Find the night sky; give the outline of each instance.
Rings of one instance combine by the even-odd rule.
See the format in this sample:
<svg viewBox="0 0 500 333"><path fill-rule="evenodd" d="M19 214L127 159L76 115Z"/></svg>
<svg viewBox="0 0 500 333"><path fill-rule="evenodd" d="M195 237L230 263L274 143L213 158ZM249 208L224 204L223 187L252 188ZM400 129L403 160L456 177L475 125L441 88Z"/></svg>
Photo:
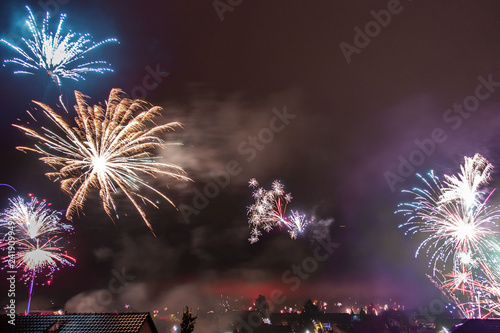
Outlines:
<svg viewBox="0 0 500 333"><path fill-rule="evenodd" d="M191 215L162 200L158 210L151 206L144 208L157 235L156 239L126 199L117 197L119 216L115 224L105 215L96 190L90 194L81 214L75 217L67 251L77 258L76 265L56 272L51 286L36 286L32 310L65 308L69 311L121 311L125 302L137 311L208 304L221 295L254 299L261 293L269 298L273 289L281 290L290 302L302 302L313 297L335 302L350 298L365 302L395 300L409 308L427 305L441 294L424 275L428 272L426 257L413 257L419 242L397 227L406 219L394 213L398 203L411 198L400 191L420 184L415 173L449 174L457 171L464 157L480 153L496 166L500 163L498 137L500 101L500 3L493 1L373 1L355 4L349 1L227 1L237 5L216 9L213 1L68 1L50 2L54 18L66 12L65 29L91 33L95 41L115 36L121 43L108 43L88 54L87 61L104 59L113 65L114 73L88 74L85 81L62 81L63 100L72 107L74 89L85 93L93 104L103 102L114 87L165 108L158 122L181 121L185 128L167 135L168 140L184 143L158 152L169 162L181 165L195 182L183 183L161 178L151 181L179 207L192 207L195 196L229 168L236 170L219 193ZM2 155L0 182L12 185L18 192L0 186L0 208L6 208L10 197L32 193L51 202L54 209L64 210L71 199L44 175L51 170L33 153L24 154L14 147L35 143L10 124L50 125L31 101L36 99L56 108L58 89L46 75L13 75L14 65L0 68L2 122L0 130ZM285 230L275 230L250 245L246 209L253 201L247 180L254 177L267 188L277 178L294 197L289 207L316 219L299 239L291 241ZM282 279L293 266L305 263L316 247L315 234L341 245L298 284ZM22 33L27 11L20 1L1 1L0 35L9 40ZM106 290L117 272L126 272L126 285L107 302L94 302L100 291ZM27 287L19 283L17 301L21 312L27 301ZM15 53L2 43L0 53L2 60L14 57ZM35 13L45 11L38 1L27 2ZM499 185L500 174L494 170L492 188ZM271 123L284 125L269 137ZM72 110L62 116L69 121L76 114ZM34 124L26 110L41 120ZM401 165L415 161L409 170ZM496 193L491 200L498 203L500 199ZM276 122L276 115L289 115ZM254 147L251 137L261 140Z"/></svg>

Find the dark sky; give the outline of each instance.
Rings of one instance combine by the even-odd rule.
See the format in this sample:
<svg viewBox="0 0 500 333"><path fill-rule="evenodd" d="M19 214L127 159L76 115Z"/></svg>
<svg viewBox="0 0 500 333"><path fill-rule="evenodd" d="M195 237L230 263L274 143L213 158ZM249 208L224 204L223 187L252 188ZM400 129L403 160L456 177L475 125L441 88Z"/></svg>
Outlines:
<svg viewBox="0 0 500 333"><path fill-rule="evenodd" d="M36 287L32 309L65 308L71 311L89 311L88 305L108 287L116 272L126 271L130 279L124 289L113 294L113 300L100 303L90 310L111 311L127 303L139 311L151 311L171 303L175 308L202 302L220 294L253 298L277 288L290 300L316 298L334 301L350 297L366 301L395 299L408 307L425 306L440 294L424 275L428 272L425 258L413 258L418 242L397 229L405 217L393 214L399 202L410 199L400 191L419 184L415 172L424 173L432 169L438 174L456 172L465 157L479 152L495 165L499 162L498 136L500 97L500 3L493 1L373 1L355 4L350 1L244 1L219 15L212 1L68 1L63 5L54 0L53 14L67 13L65 27L78 32L90 32L96 41L111 37L119 38L120 44L107 44L88 54L87 60L104 59L112 63L114 73L87 75L84 82L63 81L64 100L72 106L75 88L91 97L93 104L105 101L111 88L120 88L130 95L139 92L151 70L160 72L158 85L141 97L164 108L162 121L181 121L185 128L169 137L185 144L161 151L167 161L183 166L195 183L179 185L160 178L154 182L179 206L193 206L193 196L236 160L238 172L210 203L186 222L181 213L162 201L159 209L145 208L158 238L153 237L139 216L124 200L118 200L120 217L114 225L101 208L96 191L90 195L81 216L76 217L68 251L77 257L77 265L55 272L53 285ZM13 65L0 68L2 117L0 135L3 143L0 182L12 185L21 197L33 193L50 201L55 209L65 210L70 199L43 174L51 170L37 159L37 155L18 152L16 146L34 144L10 124L30 121L27 111L40 115L31 100L39 100L56 107L58 91L45 76L12 75ZM296 240L291 240L283 230L264 235L258 243L250 246L246 209L253 201L247 183L254 176L266 187L275 179L280 179L294 198L289 207L315 217L317 222ZM313 234L327 235L341 245L297 286L282 278L295 265L302 265L314 252ZM19 1L1 1L0 34L10 40L22 33L27 11ZM287 125L251 154L248 137L257 137L284 108L291 115ZM8 207L8 198L17 194L4 186L0 190L1 207ZM418 161L407 174L397 175L402 160ZM471 112L453 112L454 104L472 103ZM27 288L19 284L18 307L25 305ZM2 59L14 57L14 52L2 43L0 54ZM38 1L28 2L34 12L44 12ZM387 174L400 176L389 185ZM424 143L429 154L417 153ZM385 27L374 23L377 15ZM361 36L367 27L371 36Z"/></svg>

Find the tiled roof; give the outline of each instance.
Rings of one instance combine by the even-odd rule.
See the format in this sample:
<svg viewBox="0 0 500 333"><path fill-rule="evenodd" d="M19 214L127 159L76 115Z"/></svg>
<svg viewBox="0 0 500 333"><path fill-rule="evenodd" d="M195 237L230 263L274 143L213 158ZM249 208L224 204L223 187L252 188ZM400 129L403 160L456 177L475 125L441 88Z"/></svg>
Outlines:
<svg viewBox="0 0 500 333"><path fill-rule="evenodd" d="M0 323L0 332L5 333L17 332L34 333L46 333L50 332L67 333L137 333L145 325L149 325L152 332L157 332L149 313L75 313L73 314L51 315L16 315L15 326L8 323L9 317L3 314Z"/></svg>
<svg viewBox="0 0 500 333"><path fill-rule="evenodd" d="M450 332L463 333L470 333L468 332L477 333L479 332L484 333L496 333L500 332L500 319L468 319L462 323L455 326Z"/></svg>

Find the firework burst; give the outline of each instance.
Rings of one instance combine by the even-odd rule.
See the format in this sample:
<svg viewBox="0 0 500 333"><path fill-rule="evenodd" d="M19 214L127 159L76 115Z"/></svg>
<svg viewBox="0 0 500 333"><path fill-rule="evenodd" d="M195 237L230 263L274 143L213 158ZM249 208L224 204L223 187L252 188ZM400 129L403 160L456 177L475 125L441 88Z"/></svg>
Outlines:
<svg viewBox="0 0 500 333"><path fill-rule="evenodd" d="M400 204L400 208L396 212L401 213L408 217L407 222L399 226L412 234L423 233L425 237L418 247L415 256L424 251L429 258L429 266L433 270L430 279L457 304L464 317L480 317L490 313L500 314L495 305L500 300L499 287L500 267L498 259L500 252L500 244L497 239L498 233L497 222L500 217L500 211L498 207L489 204L489 200L494 191L487 192L482 188L488 183L493 166L482 155L476 154L473 158L466 157L459 174L450 176L445 175L445 181L441 182L431 171L426 178L418 175L425 184L426 188L416 188L411 191L402 191L412 194L414 198L412 202ZM467 302L460 302L458 294L465 297Z"/></svg>
<svg viewBox="0 0 500 333"><path fill-rule="evenodd" d="M23 235L28 239L35 239L45 235L56 233L60 232L60 212L47 209L45 200L39 201L34 197L30 196L31 200L27 203L20 197L9 199L10 208L5 211L2 216L2 221L3 221L14 226L16 230L16 234Z"/></svg>
<svg viewBox="0 0 500 333"><path fill-rule="evenodd" d="M122 90L112 89L105 107L99 105L89 106L81 93L75 92L77 104L75 108L77 115L75 119L77 127L72 127L48 106L37 102L51 121L56 124L62 134L58 134L46 128L40 133L23 126L14 125L40 142L34 148L20 147L17 149L34 151L42 155L41 160L56 170L47 174L48 177L61 182L61 189L72 196L65 216L70 220L74 214L82 208L91 188L97 188L105 210L111 220L117 212L114 196L120 192L130 200L148 227L153 230L138 201L146 202L158 208L154 202L141 193L141 189L147 189L157 194L173 205L172 201L164 194L149 184L145 176L154 177L164 175L180 180L190 180L180 166L160 162L151 151L157 148L163 148L167 144L161 137L162 133L181 127L180 123L175 122L159 125L154 124L154 118L160 115L161 107L148 107L147 102L123 98Z"/></svg>
<svg viewBox="0 0 500 333"><path fill-rule="evenodd" d="M61 85L61 79L71 79L76 81L84 79L84 75L90 72L101 73L113 71L108 63L103 61L82 62L87 53L106 43L117 42L116 38L109 38L97 43L93 42L89 34L79 34L71 32L63 33L62 29L66 14L61 14L59 22L55 31L50 31L50 16L48 12L42 22L41 27L39 27L30 8L26 7L29 13L27 23L32 35L30 39L21 38L25 45L26 49L16 45L4 39L0 39L0 41L7 45L17 52L21 56L4 60L4 66L8 64L14 64L22 68L13 72L16 74L33 74L41 70L47 73L57 85Z"/></svg>
<svg viewBox="0 0 500 333"><path fill-rule="evenodd" d="M19 252L15 255L16 267L23 269L25 273L24 278L27 279L31 279L31 274L36 275L45 271L48 271L48 276L50 276L59 268L59 264L63 266L68 265L72 266L76 260L62 252L61 248L58 244L61 238L54 236L44 241L39 238L27 240L27 239L16 242L18 246L17 251Z"/></svg>
<svg viewBox="0 0 500 333"><path fill-rule="evenodd" d="M0 184L0 186L5 186L10 188L16 192L18 191L15 189L15 188L8 184Z"/></svg>
<svg viewBox="0 0 500 333"><path fill-rule="evenodd" d="M416 188L411 191L403 191L413 194L415 198L414 202L401 204L398 212L410 217L406 223L402 224L400 228L407 228L406 234L424 233L426 237L420 244L416 252L417 257L423 250L430 258L429 264L434 270L449 263L450 258L460 262L472 252L485 255L493 248L498 247L496 240L495 222L499 216L498 210L487 205L487 199L472 210L466 208L466 204L461 200L447 201L443 203L440 199L446 191L437 177L432 172L428 174L430 181L419 175L418 176L428 185L427 189Z"/></svg>
<svg viewBox="0 0 500 333"><path fill-rule="evenodd" d="M295 239L299 233L303 231L305 227L309 222L305 219L305 216L295 211L291 212L290 216L286 216L286 209L287 205L292 199L291 193L285 193L283 184L277 180L273 181L271 190L266 190L260 186L256 179L252 178L249 182L250 187L254 188L253 196L255 203L248 208L249 222L251 233L249 240L252 244L258 241L259 237L262 234L261 229L269 233L275 226L286 227L292 239Z"/></svg>
<svg viewBox="0 0 500 333"><path fill-rule="evenodd" d="M20 197L9 199L9 207L0 216L0 226L8 230L4 235L0 247L8 251L8 255L2 258L6 267L11 271L22 268L24 282L30 284L29 291L29 299L27 313L29 312L33 287L37 275L44 273L50 280L53 273L61 267L66 265L73 266L76 260L64 252L61 244L62 234L72 231L72 226L60 222L61 212L48 209L45 200L39 201L32 195L30 201L26 202Z"/></svg>
<svg viewBox="0 0 500 333"><path fill-rule="evenodd" d="M477 154L472 158L465 157L464 165L460 166L460 173L457 175L445 175L445 180L439 200L439 204L458 201L463 205L466 210L473 209L481 206L485 193L479 186L486 185L491 178L490 173L494 166L486 160L483 156Z"/></svg>

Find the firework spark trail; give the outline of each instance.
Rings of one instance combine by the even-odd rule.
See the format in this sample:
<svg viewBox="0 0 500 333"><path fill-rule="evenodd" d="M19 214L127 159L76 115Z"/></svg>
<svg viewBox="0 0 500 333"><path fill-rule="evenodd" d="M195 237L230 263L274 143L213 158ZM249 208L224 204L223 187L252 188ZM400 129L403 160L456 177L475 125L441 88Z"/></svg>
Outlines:
<svg viewBox="0 0 500 333"><path fill-rule="evenodd" d="M449 281L444 281L446 280L443 275L440 271L436 271L441 275L441 278L435 275L431 276L431 275L426 274L427 278L433 283L435 287L439 289L442 293L448 300L456 305L456 307L460 313L460 314L463 318L467 318L467 310L466 306L467 304L461 302L454 293L450 293L447 289L443 288L443 285L447 283Z"/></svg>
<svg viewBox="0 0 500 333"><path fill-rule="evenodd" d="M290 235L292 239L296 239L298 234L304 231L304 229L309 222L305 218L306 216L296 211L291 211L291 213L288 219L287 227L288 227Z"/></svg>
<svg viewBox="0 0 500 333"><path fill-rule="evenodd" d="M159 208L152 200L140 193L141 187L154 192L176 207L167 196L149 184L145 176L154 177L161 175L172 177L178 180L190 180L181 167L172 164L160 162L151 151L156 148L164 148L167 143L159 136L164 133L182 126L178 121L156 126L153 119L160 114L161 107L148 107L147 102L125 98L122 90L112 89L105 108L99 105L89 106L83 94L75 92L77 104L75 108L77 115L75 119L77 127L72 127L47 105L36 102L53 123L57 126L62 134L58 134L46 128L40 133L23 126L13 125L39 141L35 148L19 147L17 149L33 151L44 156L39 159L57 170L46 175L61 182L61 189L73 196L65 215L69 219L82 208L91 188L97 188L106 213L113 221L113 212L117 213L114 195L120 192L130 200L148 227L153 231L144 211L139 204L138 199Z"/></svg>
<svg viewBox="0 0 500 333"><path fill-rule="evenodd" d="M48 209L45 200L40 201L35 197L31 195L31 200L26 202L21 197L9 198L9 208L5 209L0 215L0 227L7 228L13 232L4 234L2 248L8 244L5 240L7 236L13 235L16 246L16 268L22 268L26 272L33 272L38 273L45 268L50 268L49 276L57 266L58 262L62 264L69 264L67 260L69 257L62 253L62 247L56 245L61 241L60 235L71 231L73 227L60 221L61 216L61 212Z"/></svg>
<svg viewBox="0 0 500 333"><path fill-rule="evenodd" d="M426 189L415 188L411 191L402 191L414 195L414 200L409 203L402 203L396 212L408 216L407 222L399 226L407 229L406 234L424 233L426 236L418 247L415 257L424 249L429 259L429 266L432 270L431 280L456 303L465 317L482 317L484 313L500 314L498 305L500 301L500 267L498 257L500 253L500 244L497 239L498 233L496 222L500 217L499 207L489 205L489 200L494 191L486 192L480 187L487 185L493 166L481 155L477 154L472 158L466 157L458 175L445 176L445 182L441 182L431 171L428 175L430 180L418 175L426 185ZM460 302L457 293L468 298L468 302ZM451 263L451 273L446 273L450 268Z"/></svg>
<svg viewBox="0 0 500 333"><path fill-rule="evenodd" d="M0 184L0 186L5 186L10 188L16 192L18 191L15 189L15 188L8 184Z"/></svg>
<svg viewBox="0 0 500 333"><path fill-rule="evenodd" d="M494 166L486 160L483 156L477 154L472 158L465 158L464 165L460 166L461 173L458 176L454 175L445 175L445 185L442 189L442 193L439 199L439 203L444 203L459 200L464 204L466 209L470 209L481 205L481 198L486 194L480 190L480 186L488 183L491 178L490 173Z"/></svg>
<svg viewBox="0 0 500 333"><path fill-rule="evenodd" d="M299 233L303 231L305 227L309 222L305 220L305 216L293 210L290 216L286 217L286 210L287 204L293 199L290 193L285 194L283 184L277 180L273 181L272 185L272 189L268 191L261 187L256 179L252 178L249 182L250 187L254 188L253 196L255 203L248 208L249 221L249 225L251 229L251 234L249 240L252 244L258 241L260 235L262 235L261 229L269 233L275 226L286 227L292 239L295 239Z"/></svg>
<svg viewBox="0 0 500 333"><path fill-rule="evenodd" d="M45 199L39 202L36 197L31 197L30 201L26 202L20 197L18 197L9 199L10 207L2 215L2 220L8 221L14 225L18 233L25 236L31 240L46 234L58 233L63 225L59 222L61 213L60 212L47 209Z"/></svg>
<svg viewBox="0 0 500 333"><path fill-rule="evenodd" d="M9 199L10 206L0 214L0 226L8 230L4 235L0 247L4 249L9 248L9 255L2 257L5 267L22 269L24 273L22 277L25 283L29 284L29 299L26 313L29 314L34 282L37 276L44 272L50 280L53 273L62 266L73 266L76 260L63 251L63 246L58 244L62 241L62 234L72 231L72 226L60 222L61 213L48 209L45 200L38 201L36 197L31 196L31 200L26 202L20 197ZM11 253L11 244L15 247L15 252Z"/></svg>
<svg viewBox="0 0 500 333"><path fill-rule="evenodd" d="M493 314L497 316L500 314L500 289L498 284L498 280L490 280L489 278L479 275L474 271L466 268L460 271L454 271L445 275L440 271L435 275L428 277L436 287L440 289L447 298L456 305L463 318L485 318ZM492 286L492 281L497 284ZM463 301L463 296L465 296L466 301Z"/></svg>
<svg viewBox="0 0 500 333"><path fill-rule="evenodd" d="M97 43L93 42L89 34L78 34L70 31L65 34L62 31L62 27L67 14L61 14L57 29L49 32L50 16L48 12L43 20L41 28L38 26L32 11L27 5L26 7L29 13L27 23L32 34L30 39L22 39L27 49L25 50L19 46L13 44L4 39L0 39L0 41L9 46L19 54L21 58L16 57L11 59L4 59L4 66L8 64L20 65L22 69L14 71L15 74L34 74L40 70L45 71L53 80L57 85L61 85L61 78L66 79L71 79L76 81L85 79L83 75L92 72L98 73L111 72L113 71L108 63L104 61L96 61L79 63L85 56L89 52L104 44L112 42L119 42L114 38L109 38Z"/></svg>
<svg viewBox="0 0 500 333"><path fill-rule="evenodd" d="M440 195L443 191L443 186L433 173L429 173L432 182L428 182L424 177L417 175L431 188L427 190L417 188L411 191L403 191L415 195L414 202L401 204L398 212L410 217L406 222L399 227L408 227L406 233L416 234L418 232L425 233L426 237L420 244L416 252L416 257L423 249L431 258L429 265L436 269L438 264L446 265L449 259L456 254L475 252L484 256L493 248L500 248L496 239L495 222L499 216L498 209L487 206L487 199L477 206L473 210L465 209L465 205L458 201L448 201L440 203Z"/></svg>
<svg viewBox="0 0 500 333"><path fill-rule="evenodd" d="M62 248L56 244L63 238L55 236L54 236L45 240L40 238L32 239L29 240L25 239L17 242L18 248L15 256L16 262L16 268L22 268L26 273L25 278L29 278L29 275L33 273L36 275L47 269L50 277L58 268L58 265L68 265L72 266L76 259L62 252Z"/></svg>

